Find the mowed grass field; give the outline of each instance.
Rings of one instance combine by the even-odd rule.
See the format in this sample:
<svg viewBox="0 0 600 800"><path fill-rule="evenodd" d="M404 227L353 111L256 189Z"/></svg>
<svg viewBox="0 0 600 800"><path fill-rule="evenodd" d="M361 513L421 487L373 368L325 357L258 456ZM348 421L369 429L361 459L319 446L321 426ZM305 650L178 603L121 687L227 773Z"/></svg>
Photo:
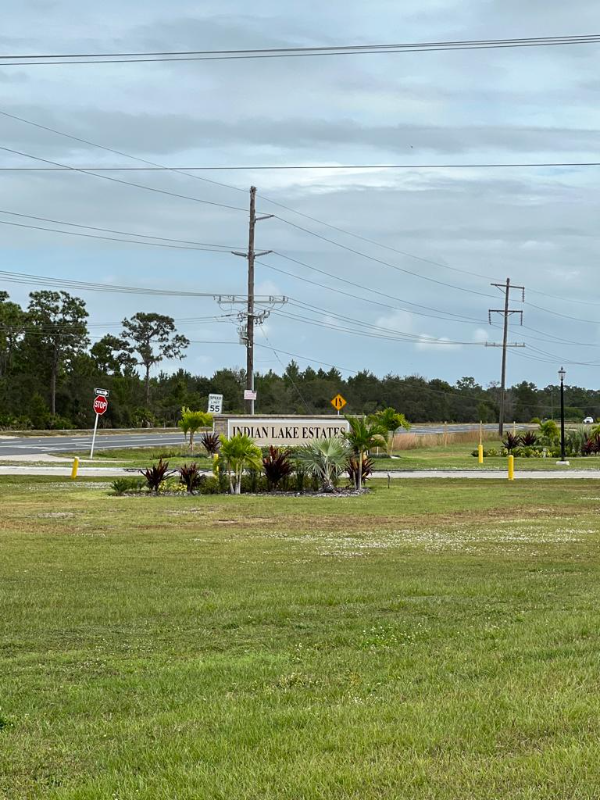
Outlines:
<svg viewBox="0 0 600 800"><path fill-rule="evenodd" d="M398 481L389 490L383 482L363 497L112 497L105 482L2 478L0 484L0 798L67 800L282 800L409 800L596 798L600 797L600 487L594 481Z"/></svg>

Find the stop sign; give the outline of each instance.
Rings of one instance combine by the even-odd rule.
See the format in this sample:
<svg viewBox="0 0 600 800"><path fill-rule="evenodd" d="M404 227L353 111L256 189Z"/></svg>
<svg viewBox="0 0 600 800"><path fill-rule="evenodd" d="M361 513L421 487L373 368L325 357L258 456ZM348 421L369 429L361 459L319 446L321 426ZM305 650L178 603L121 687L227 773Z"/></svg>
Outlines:
<svg viewBox="0 0 600 800"><path fill-rule="evenodd" d="M101 415L105 413L108 407L108 401L106 397L99 395L94 399L93 408L97 415Z"/></svg>

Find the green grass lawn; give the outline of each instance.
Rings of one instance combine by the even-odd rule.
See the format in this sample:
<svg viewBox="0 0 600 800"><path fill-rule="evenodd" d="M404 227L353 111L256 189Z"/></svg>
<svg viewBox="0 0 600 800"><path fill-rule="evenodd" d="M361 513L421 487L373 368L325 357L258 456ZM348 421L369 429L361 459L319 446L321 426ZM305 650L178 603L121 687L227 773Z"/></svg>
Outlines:
<svg viewBox="0 0 600 800"><path fill-rule="evenodd" d="M423 800L568 799L600 797L600 523L600 488L592 481L529 482L403 481L361 497L111 497L104 482L0 478L0 797L7 800L46 798L53 800L282 800Z"/></svg>
<svg viewBox="0 0 600 800"><path fill-rule="evenodd" d="M397 453L398 458L374 458L374 465L377 470L463 469L484 470L494 469L505 472L507 468L507 459L502 457L485 458L483 466L479 466L477 458L472 456L472 452L478 448L476 444L450 444L446 447L440 446L401 451ZM204 451L199 444L193 457L185 446L168 445L161 448L125 448L97 451L95 457L103 464L112 462L119 465L137 467L148 466L162 455L166 455L172 467L195 461L203 469L211 469L212 461L204 455ZM570 467L557 467L556 458L539 459L535 458L516 458L515 465L517 470L559 470L600 469L600 458L592 457L570 458ZM488 441L484 446L500 448L500 442Z"/></svg>

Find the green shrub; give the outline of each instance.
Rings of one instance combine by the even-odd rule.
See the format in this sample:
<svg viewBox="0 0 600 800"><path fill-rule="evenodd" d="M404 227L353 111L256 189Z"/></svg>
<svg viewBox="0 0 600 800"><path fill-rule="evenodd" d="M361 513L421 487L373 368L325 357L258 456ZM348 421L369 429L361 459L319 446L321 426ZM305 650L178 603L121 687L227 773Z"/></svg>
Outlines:
<svg viewBox="0 0 600 800"><path fill-rule="evenodd" d="M187 494L187 489L185 484L181 483L180 479L170 477L161 482L157 490L159 494Z"/></svg>
<svg viewBox="0 0 600 800"><path fill-rule="evenodd" d="M209 476L200 484L199 493L203 495L213 495L225 493L228 491L228 483L225 475L225 485L223 486L221 481L216 476Z"/></svg>
<svg viewBox="0 0 600 800"><path fill-rule="evenodd" d="M144 487L145 483L143 480L136 478L117 478L111 482L111 489L113 494L121 496L127 494L141 493Z"/></svg>

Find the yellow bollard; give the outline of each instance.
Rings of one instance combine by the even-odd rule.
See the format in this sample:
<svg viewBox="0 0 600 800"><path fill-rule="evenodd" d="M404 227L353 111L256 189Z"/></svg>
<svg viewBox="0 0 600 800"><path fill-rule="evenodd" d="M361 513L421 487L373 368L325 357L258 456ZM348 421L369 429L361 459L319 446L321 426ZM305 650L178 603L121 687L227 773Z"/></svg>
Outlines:
<svg viewBox="0 0 600 800"><path fill-rule="evenodd" d="M74 480L77 478L78 469L79 465L79 458L75 457L73 461L73 463L71 475L71 479Z"/></svg>
<svg viewBox="0 0 600 800"><path fill-rule="evenodd" d="M508 458L508 480L514 480L514 455L510 455L506 458Z"/></svg>
<svg viewBox="0 0 600 800"><path fill-rule="evenodd" d="M479 443L478 448L478 463L483 465L484 461L484 452L483 445Z"/></svg>

